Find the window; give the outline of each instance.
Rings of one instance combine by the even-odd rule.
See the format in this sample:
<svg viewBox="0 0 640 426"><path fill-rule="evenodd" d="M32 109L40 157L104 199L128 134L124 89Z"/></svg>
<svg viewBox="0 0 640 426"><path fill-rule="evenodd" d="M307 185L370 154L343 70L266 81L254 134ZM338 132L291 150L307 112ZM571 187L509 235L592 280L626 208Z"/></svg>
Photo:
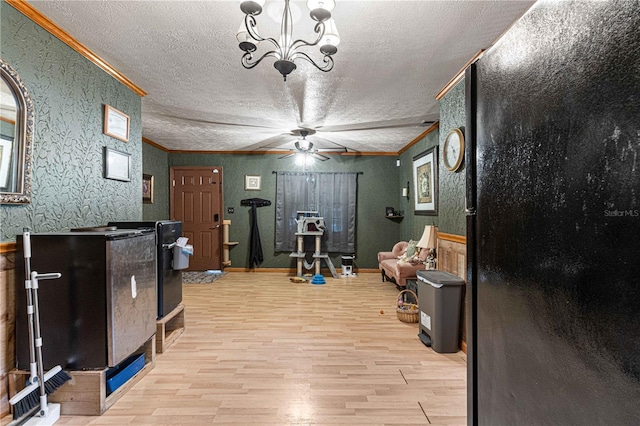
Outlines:
<svg viewBox="0 0 640 426"><path fill-rule="evenodd" d="M322 250L327 252L350 253L355 252L355 225L357 178L357 172L348 173L277 172L276 211L276 228L275 251L295 251L297 225L295 220L297 211L317 211L324 220L327 227L322 238Z"/></svg>

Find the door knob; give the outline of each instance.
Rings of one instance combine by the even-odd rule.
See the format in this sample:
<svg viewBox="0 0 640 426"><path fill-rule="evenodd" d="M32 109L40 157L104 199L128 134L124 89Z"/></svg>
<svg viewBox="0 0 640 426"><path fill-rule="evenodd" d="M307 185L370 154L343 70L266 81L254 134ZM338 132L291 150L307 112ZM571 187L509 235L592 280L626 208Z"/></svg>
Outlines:
<svg viewBox="0 0 640 426"><path fill-rule="evenodd" d="M220 225L217 225L208 229L212 229L212 230L220 227Z"/></svg>

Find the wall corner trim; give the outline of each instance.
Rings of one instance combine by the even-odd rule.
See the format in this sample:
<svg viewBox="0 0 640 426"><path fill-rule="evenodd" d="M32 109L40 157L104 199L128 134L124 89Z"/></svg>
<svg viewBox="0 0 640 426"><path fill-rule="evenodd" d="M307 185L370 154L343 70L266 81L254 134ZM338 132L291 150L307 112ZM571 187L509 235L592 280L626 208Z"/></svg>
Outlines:
<svg viewBox="0 0 640 426"><path fill-rule="evenodd" d="M400 155L406 151L426 136L430 133L438 129L439 127L439 121L437 121L430 126L423 132L415 138L408 144L404 147L398 151L397 155Z"/></svg>
<svg viewBox="0 0 640 426"><path fill-rule="evenodd" d="M141 97L145 96L146 92L96 54L74 38L35 8L23 0L5 0L5 2L13 7L31 20L90 61Z"/></svg>
<svg viewBox="0 0 640 426"><path fill-rule="evenodd" d="M170 152L170 150L161 145L156 143L149 139L143 136L141 141L156 148L165 152Z"/></svg>
<svg viewBox="0 0 640 426"><path fill-rule="evenodd" d="M485 51L485 49L481 49L481 50L477 52L447 84L436 94L435 99L439 101L454 87L462 80L465 74L465 70L473 63L481 58Z"/></svg>

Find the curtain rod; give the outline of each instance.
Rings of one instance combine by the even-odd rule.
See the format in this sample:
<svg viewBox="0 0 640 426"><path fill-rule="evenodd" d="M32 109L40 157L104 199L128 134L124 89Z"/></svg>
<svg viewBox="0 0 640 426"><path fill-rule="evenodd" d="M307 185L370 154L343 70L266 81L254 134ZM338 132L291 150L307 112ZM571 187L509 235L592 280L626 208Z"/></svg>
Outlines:
<svg viewBox="0 0 640 426"><path fill-rule="evenodd" d="M361 171L355 172L309 172L289 171L272 171L272 174L283 173L296 173L305 174L309 173L322 174L331 174L340 173L349 174L353 173L361 175L365 173Z"/></svg>

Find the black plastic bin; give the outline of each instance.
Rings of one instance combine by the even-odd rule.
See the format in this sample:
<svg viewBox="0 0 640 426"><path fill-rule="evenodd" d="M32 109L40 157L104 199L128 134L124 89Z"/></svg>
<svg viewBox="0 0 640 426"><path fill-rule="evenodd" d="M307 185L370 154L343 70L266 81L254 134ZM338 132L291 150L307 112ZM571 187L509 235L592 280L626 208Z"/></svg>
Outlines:
<svg viewBox="0 0 640 426"><path fill-rule="evenodd" d="M417 270L419 309L419 336L425 345L431 346L434 351L441 353L454 353L458 351L460 319L463 285L466 283L459 277L443 271L433 270Z"/></svg>

